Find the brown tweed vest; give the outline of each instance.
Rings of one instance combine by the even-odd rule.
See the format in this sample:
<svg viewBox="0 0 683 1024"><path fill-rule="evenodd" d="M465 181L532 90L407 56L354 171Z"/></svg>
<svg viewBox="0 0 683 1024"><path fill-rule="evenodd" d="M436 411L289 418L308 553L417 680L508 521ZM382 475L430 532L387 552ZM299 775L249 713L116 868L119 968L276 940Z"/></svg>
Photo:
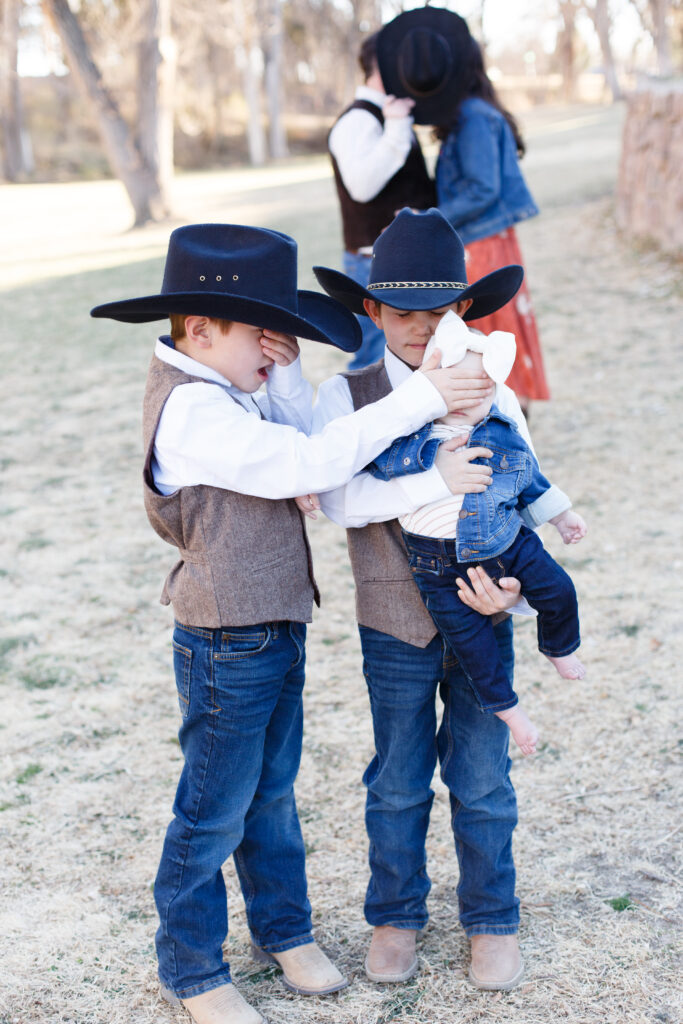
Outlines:
<svg viewBox="0 0 683 1024"><path fill-rule="evenodd" d="M399 523L396 519L347 530L347 543L356 586L356 609L359 624L375 629L418 647L426 647L438 631L426 609L410 571ZM370 366L342 375L347 379L355 409L359 409L386 396L392 389L382 361Z"/></svg>
<svg viewBox="0 0 683 1024"><path fill-rule="evenodd" d="M143 471L145 508L152 526L163 539L179 549L180 559L166 579L160 602L172 605L176 619L185 624L209 628L250 625L270 621L311 621L313 599L319 604L319 595L313 575L311 557L302 517L293 500L270 500L210 486L188 486L164 497L155 489L151 469L154 440L164 405L175 386L202 380L184 373L154 356L150 367L143 406L143 437L146 456Z"/></svg>

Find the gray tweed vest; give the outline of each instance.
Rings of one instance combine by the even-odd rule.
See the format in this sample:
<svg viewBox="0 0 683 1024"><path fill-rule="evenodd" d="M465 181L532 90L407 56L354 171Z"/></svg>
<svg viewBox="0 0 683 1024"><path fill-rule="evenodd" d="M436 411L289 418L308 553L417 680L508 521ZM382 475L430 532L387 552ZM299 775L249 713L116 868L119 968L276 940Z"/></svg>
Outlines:
<svg viewBox="0 0 683 1024"><path fill-rule="evenodd" d="M154 440L163 408L173 388L202 379L188 375L154 356L149 371L143 406L143 437L146 456L143 473L145 509L152 526L163 539L178 548L180 558L165 581L160 602L173 605L175 617L183 624L211 628L249 625L271 621L311 621L313 599L319 604L319 595L313 574L310 550L302 517L293 500L270 500L205 485L185 487L165 497L155 489L151 469Z"/></svg>

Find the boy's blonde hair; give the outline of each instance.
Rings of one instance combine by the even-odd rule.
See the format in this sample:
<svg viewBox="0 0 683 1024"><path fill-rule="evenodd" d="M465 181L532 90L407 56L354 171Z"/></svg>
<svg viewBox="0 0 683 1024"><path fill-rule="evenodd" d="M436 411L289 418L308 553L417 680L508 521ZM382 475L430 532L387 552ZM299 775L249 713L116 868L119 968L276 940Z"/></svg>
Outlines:
<svg viewBox="0 0 683 1024"><path fill-rule="evenodd" d="M170 336L174 342L180 341L186 336L185 327L185 322L189 314L183 314L169 313L170 325ZM212 317L208 317L208 319L217 324L223 334L227 333L233 321Z"/></svg>

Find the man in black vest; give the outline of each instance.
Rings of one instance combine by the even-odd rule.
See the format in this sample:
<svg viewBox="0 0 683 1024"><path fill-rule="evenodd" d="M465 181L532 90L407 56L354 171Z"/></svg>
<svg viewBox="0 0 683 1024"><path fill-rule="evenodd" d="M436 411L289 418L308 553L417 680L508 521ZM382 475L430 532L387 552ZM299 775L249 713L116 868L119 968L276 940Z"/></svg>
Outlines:
<svg viewBox="0 0 683 1024"><path fill-rule="evenodd" d="M344 272L363 286L367 285L373 242L403 206L418 209L427 209L436 203L434 183L429 177L419 143L412 128L414 100L409 97L399 99L386 93L378 65L377 50L378 32L365 39L359 53L359 61L366 83L357 88L354 101L340 116L330 132L328 141L341 208L345 252L343 262ZM383 332L366 319L362 317L363 344L349 364L349 369L359 369L381 359L385 343Z"/></svg>

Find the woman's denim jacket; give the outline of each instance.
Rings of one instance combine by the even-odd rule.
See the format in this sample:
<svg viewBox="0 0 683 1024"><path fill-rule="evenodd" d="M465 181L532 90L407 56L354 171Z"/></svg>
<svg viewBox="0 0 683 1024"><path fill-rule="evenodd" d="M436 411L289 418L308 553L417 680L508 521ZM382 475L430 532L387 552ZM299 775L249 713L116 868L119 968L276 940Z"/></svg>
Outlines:
<svg viewBox="0 0 683 1024"><path fill-rule="evenodd" d="M493 106L480 98L472 97L462 103L457 124L442 144L436 167L436 182L439 208L456 229L464 244L496 234L518 221L534 216L539 212L520 171L514 137L505 117Z"/></svg>
<svg viewBox="0 0 683 1024"><path fill-rule="evenodd" d="M459 562L474 562L496 556L507 549L517 536L524 519L530 526L539 525L536 516L522 516L525 508L551 491L552 508L545 509L549 518L570 506L569 499L541 473L536 459L514 422L493 405L488 415L474 427L465 447L484 446L493 452L492 458L472 460L473 464L489 465L493 471L492 482L482 493L465 493L459 516L456 538L456 554ZM419 431L396 440L365 469L373 475L384 480L429 469L433 464L440 441L430 436L431 424L427 424Z"/></svg>

